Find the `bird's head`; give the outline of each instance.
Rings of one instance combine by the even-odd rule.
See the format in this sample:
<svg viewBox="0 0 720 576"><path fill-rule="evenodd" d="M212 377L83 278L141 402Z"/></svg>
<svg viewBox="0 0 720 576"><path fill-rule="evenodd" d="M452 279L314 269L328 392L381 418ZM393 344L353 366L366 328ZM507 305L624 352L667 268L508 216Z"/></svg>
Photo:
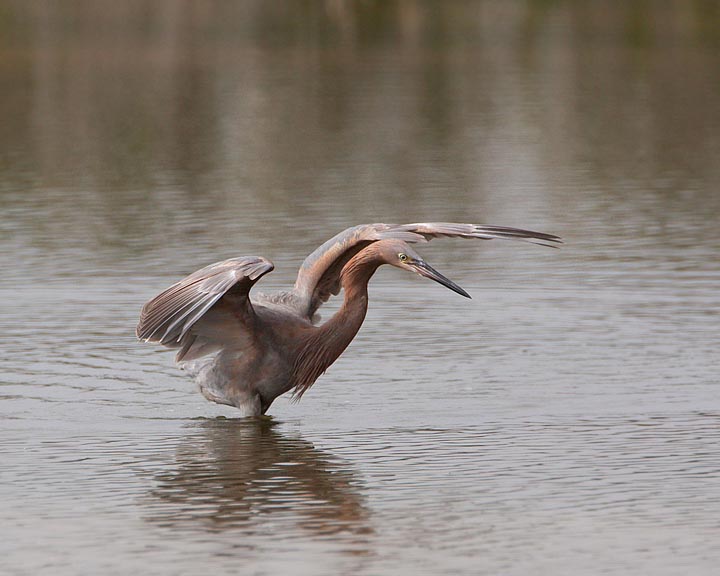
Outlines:
<svg viewBox="0 0 720 576"><path fill-rule="evenodd" d="M393 239L377 242L375 246L378 248L384 262L401 269L413 272L419 275L433 280L455 292L467 298L472 298L465 290L430 266L410 245L403 241Z"/></svg>

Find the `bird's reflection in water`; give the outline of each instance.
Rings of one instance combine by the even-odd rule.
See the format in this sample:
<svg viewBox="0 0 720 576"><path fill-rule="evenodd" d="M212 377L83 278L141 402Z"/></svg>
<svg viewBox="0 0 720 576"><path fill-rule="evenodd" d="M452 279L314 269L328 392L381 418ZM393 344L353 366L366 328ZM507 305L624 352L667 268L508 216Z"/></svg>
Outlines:
<svg viewBox="0 0 720 576"><path fill-rule="evenodd" d="M240 530L247 535L267 533L267 521L272 520L276 530L281 519L318 535L349 534L359 536L371 534L368 511L360 494L358 482L346 464L330 454L317 449L308 441L279 433L275 422L268 418L236 420L220 418L202 421L192 425L188 434L177 448L174 462L154 475L155 484L150 497L150 522L178 529L198 529L208 531Z"/></svg>

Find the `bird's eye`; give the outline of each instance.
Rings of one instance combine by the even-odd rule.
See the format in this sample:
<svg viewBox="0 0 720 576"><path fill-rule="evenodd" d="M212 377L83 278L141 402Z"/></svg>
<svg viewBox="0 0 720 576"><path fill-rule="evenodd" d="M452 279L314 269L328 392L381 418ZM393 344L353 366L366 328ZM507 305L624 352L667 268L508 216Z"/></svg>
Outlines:
<svg viewBox="0 0 720 576"><path fill-rule="evenodd" d="M403 253L399 253L398 256L399 260L402 262L404 262L408 260L408 259L407 255Z"/></svg>

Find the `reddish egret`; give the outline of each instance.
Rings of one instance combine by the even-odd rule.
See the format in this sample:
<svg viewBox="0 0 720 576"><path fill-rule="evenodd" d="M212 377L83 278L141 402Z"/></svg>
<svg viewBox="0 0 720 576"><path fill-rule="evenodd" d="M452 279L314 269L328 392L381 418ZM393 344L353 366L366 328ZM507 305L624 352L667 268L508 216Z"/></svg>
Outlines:
<svg viewBox="0 0 720 576"><path fill-rule="evenodd" d="M300 269L293 289L268 295L259 294L251 300L248 293L257 280L275 268L271 262L261 257L239 257L212 264L195 272L144 304L136 331L138 339L179 349L175 361L197 379L201 393L209 400L239 408L246 417L264 414L276 397L292 390L296 398L300 398L350 344L364 321L368 304L367 283L380 265L389 264L433 280L463 296L470 297L463 289L427 264L409 244L428 241L438 237L489 239L513 239L549 246L562 242L558 236L513 228L451 223L420 223L404 225L372 224L352 227L331 238L306 258ZM316 326L318 307L343 289L344 300L339 310L326 322Z"/></svg>

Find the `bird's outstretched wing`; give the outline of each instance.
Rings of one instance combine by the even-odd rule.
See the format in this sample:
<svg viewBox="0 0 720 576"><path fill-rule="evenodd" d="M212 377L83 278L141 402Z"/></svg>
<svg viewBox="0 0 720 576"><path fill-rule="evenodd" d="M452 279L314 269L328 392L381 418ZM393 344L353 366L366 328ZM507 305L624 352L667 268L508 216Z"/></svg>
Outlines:
<svg viewBox="0 0 720 576"><path fill-rule="evenodd" d="M332 296L340 292L340 273L344 265L356 254L372 242L389 238L400 239L409 243L424 242L441 237L454 237L472 239L513 239L553 247L562 242L559 236L515 228L456 223L442 223L436 222L398 225L381 223L361 225L346 229L323 244L306 258L299 271L294 290L300 313L311 319L319 307Z"/></svg>
<svg viewBox="0 0 720 576"><path fill-rule="evenodd" d="M191 328L224 296L231 298L235 317L240 321L253 313L248 294L251 287L261 277L274 269L273 263L263 258L257 257L238 257L212 264L195 272L162 292L143 306L136 332L138 338L145 341L155 342L171 347L183 346L177 360L182 360L193 342L185 338Z"/></svg>

